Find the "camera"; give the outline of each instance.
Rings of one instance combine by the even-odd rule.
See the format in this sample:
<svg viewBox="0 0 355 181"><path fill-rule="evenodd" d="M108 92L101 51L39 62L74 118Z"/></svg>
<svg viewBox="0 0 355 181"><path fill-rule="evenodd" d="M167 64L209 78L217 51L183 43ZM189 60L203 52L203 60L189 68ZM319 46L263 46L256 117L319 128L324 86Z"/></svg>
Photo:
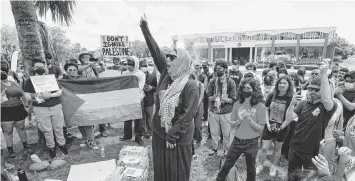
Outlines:
<svg viewBox="0 0 355 181"><path fill-rule="evenodd" d="M97 58L90 58L89 61L92 62L99 62L99 59Z"/></svg>

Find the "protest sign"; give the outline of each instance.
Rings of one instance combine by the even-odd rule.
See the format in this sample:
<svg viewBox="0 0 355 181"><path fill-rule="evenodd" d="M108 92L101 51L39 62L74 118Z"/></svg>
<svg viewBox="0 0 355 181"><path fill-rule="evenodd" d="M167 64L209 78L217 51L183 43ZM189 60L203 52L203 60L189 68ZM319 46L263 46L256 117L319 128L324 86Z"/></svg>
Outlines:
<svg viewBox="0 0 355 181"><path fill-rule="evenodd" d="M101 35L101 39L102 51L104 57L114 57L125 56L129 54L129 47L128 36L108 35Z"/></svg>
<svg viewBox="0 0 355 181"><path fill-rule="evenodd" d="M36 93L48 92L55 91L59 90L59 87L54 75L52 73L51 75L35 76L31 76L30 78Z"/></svg>

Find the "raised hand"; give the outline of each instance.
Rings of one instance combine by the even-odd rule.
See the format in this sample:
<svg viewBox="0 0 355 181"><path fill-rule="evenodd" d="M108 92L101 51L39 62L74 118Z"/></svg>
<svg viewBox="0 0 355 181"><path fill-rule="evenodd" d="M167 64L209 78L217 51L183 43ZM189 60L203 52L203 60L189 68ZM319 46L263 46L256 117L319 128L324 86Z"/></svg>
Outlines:
<svg viewBox="0 0 355 181"><path fill-rule="evenodd" d="M145 14L144 13L142 17L141 15L140 25L142 25L143 22L146 22L147 24L147 18Z"/></svg>
<svg viewBox="0 0 355 181"><path fill-rule="evenodd" d="M327 59L324 59L321 64L320 67L320 74L323 75L327 75L327 72L329 68L329 64Z"/></svg>
<svg viewBox="0 0 355 181"><path fill-rule="evenodd" d="M319 155L314 157L313 159L312 157L312 163L317 167L318 171L319 174L322 175L330 175L330 173L328 163L324 156L323 156L319 154Z"/></svg>

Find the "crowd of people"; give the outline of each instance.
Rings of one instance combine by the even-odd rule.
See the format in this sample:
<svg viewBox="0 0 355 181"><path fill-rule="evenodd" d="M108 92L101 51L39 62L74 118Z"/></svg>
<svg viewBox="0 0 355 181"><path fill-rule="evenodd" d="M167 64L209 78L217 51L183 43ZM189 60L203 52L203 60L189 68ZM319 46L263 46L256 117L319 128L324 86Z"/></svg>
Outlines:
<svg viewBox="0 0 355 181"><path fill-rule="evenodd" d="M141 18L140 26L154 62L155 68L153 72L148 71L148 62L129 55L126 59L114 58L112 66L108 66L88 53L83 53L76 59L68 60L64 66L64 73L54 65L50 54L46 54L46 60L32 60L33 70L32 75L37 76L52 74L58 79L79 79L96 78L107 69L117 71L121 75L138 76L142 114L142 119L125 121L122 142L133 139L132 122L134 122L135 143L144 146L143 137L152 139L154 181L187 181L190 177L191 164L195 150L200 148L203 139L202 128L208 122L208 135L206 139L211 139L212 146L208 156L212 157L218 155L224 156L216 181L225 181L238 160L243 154L246 158L247 180L252 181L263 171L267 154L271 146L275 147L269 173L271 177L277 176L277 165L282 155L288 160L288 180L355 180L355 72L345 68L340 68L338 64L330 65L328 60L324 60L317 69L312 69L308 80L304 66L295 72L288 72L284 63L271 62L268 69L263 70L261 77L256 74L257 66L253 63L245 64L246 72L239 71L239 61L234 59L230 70L226 61L216 61L211 72L209 64L194 62L188 52L183 49L173 49L167 53L162 52L149 30L146 16ZM25 119L33 112L36 117L37 125L52 158L56 157L56 149L59 148L63 154L68 154L68 144L73 136L67 130L63 116L62 108L59 99L63 91L47 92L36 95L30 79L21 80L15 73L10 71L7 61L1 61L1 126L6 142L6 147L10 158L17 157L13 147L13 128L16 127L24 148L29 149L25 127ZM83 139L80 147L98 148L94 135L94 125L90 126L78 126ZM99 129L101 136L107 137L106 124L100 124ZM2 161L2 166L6 168L9 164Z"/></svg>

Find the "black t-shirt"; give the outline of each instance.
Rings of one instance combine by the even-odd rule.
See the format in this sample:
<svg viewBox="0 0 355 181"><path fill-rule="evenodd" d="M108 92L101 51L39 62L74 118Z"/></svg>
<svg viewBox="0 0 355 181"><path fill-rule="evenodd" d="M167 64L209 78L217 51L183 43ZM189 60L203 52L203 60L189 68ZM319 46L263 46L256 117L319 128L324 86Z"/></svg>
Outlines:
<svg viewBox="0 0 355 181"><path fill-rule="evenodd" d="M355 112L355 110L350 111L350 110L347 109L344 105L343 103L343 110L344 124L344 128L346 127L347 123L352 116L354 116ZM350 102L354 103L355 101L355 91L344 91L343 94L344 97Z"/></svg>
<svg viewBox="0 0 355 181"><path fill-rule="evenodd" d="M54 74L55 76L55 78L57 78L61 75L63 74L60 68L56 66L52 65L51 68L48 68L48 74Z"/></svg>
<svg viewBox="0 0 355 181"><path fill-rule="evenodd" d="M270 124L275 123L279 125L281 125L285 120L286 116L286 112L289 106L292 99L292 97L288 96L274 96L274 94L272 93L270 93L267 98L266 101L265 106L269 108L268 110L269 112L269 118Z"/></svg>
<svg viewBox="0 0 355 181"><path fill-rule="evenodd" d="M322 103L313 104L308 102L307 100L301 100L297 105L294 111L298 116L298 120L295 126L294 135L290 142L290 148L300 152L307 153L315 155L318 154L320 142L324 137L324 132L332 116L336 109L337 105L334 100L334 106L331 111L327 111Z"/></svg>
<svg viewBox="0 0 355 181"><path fill-rule="evenodd" d="M230 70L229 73L229 77L234 80L235 83L238 90L239 84L240 82L243 76L244 75L240 72L242 71L236 70Z"/></svg>
<svg viewBox="0 0 355 181"><path fill-rule="evenodd" d="M57 105L60 104L60 100L59 97L52 97L46 100L45 101L45 102L38 104L38 102L34 100L33 102L33 106L42 107L52 107ZM28 78L25 82L23 90L24 90L24 92L32 93L36 93L34 87L30 78ZM57 83L60 89L61 87L60 85L57 81Z"/></svg>

